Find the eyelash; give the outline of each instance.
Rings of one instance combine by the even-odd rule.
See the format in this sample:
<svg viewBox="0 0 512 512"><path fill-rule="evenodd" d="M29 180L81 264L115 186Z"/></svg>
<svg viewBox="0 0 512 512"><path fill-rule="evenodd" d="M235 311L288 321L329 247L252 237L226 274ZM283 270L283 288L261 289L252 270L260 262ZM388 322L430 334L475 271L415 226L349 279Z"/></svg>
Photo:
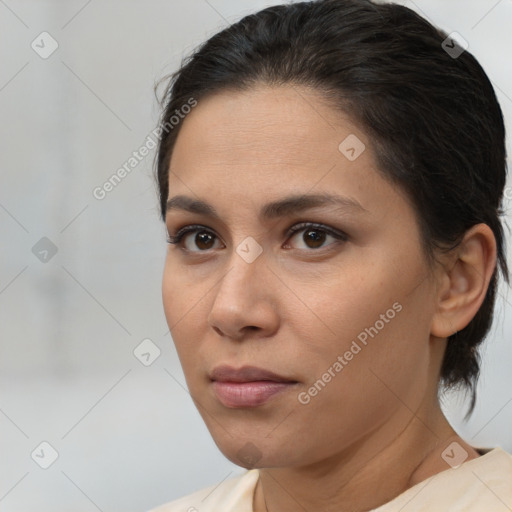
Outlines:
<svg viewBox="0 0 512 512"><path fill-rule="evenodd" d="M303 222L295 225L286 232L287 239L299 232L304 231L308 229L320 231L332 236L339 241L347 241L348 237L345 233L333 230L333 229L323 224L307 222ZM202 231L210 234L216 237L214 232L202 225L191 225L180 229L175 236L168 235L167 239L167 243L174 245L178 245L187 234ZM207 251L191 251L194 252L209 252ZM323 248L322 246L319 250Z"/></svg>

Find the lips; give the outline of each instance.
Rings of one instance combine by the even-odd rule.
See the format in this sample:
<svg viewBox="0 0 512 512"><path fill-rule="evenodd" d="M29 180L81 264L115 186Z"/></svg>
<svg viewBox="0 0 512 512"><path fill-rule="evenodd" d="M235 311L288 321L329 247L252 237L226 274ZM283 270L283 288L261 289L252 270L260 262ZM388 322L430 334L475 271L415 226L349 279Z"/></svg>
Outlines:
<svg viewBox="0 0 512 512"><path fill-rule="evenodd" d="M210 375L213 390L216 397L225 407L232 408L248 408L261 406L275 396L294 388L298 382L287 377L279 375L271 371L251 366L247 366L237 369L224 365L215 368Z"/></svg>
<svg viewBox="0 0 512 512"><path fill-rule="evenodd" d="M252 366L245 366L239 369L234 368L226 365L222 365L213 369L210 375L211 380L223 382L236 382L241 383L245 382L266 381L281 382L296 383L297 381L277 374L268 370Z"/></svg>

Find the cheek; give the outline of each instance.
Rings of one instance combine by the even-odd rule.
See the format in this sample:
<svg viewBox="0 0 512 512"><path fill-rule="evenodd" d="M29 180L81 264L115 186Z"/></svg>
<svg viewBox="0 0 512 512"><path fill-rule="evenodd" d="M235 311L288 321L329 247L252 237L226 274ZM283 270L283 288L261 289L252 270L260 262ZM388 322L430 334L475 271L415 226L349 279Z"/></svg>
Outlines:
<svg viewBox="0 0 512 512"><path fill-rule="evenodd" d="M173 270L168 259L164 268L162 284L162 297L165 314L169 328L171 329L176 324L178 319L183 315L184 311L182 311L185 303L183 300L179 300L179 296L182 296L184 291L178 273Z"/></svg>
<svg viewBox="0 0 512 512"><path fill-rule="evenodd" d="M416 410L423 397L428 384L428 343L418 342L410 333L411 311L406 306L383 326L375 321L372 314L368 316L367 327L353 329L320 351L316 346L312 352L309 346L304 358L310 365L309 378L300 399L299 411L311 419L304 422L312 421L318 433L313 444L324 446L326 435L333 446L345 446L369 433L393 417L393 428L399 430L410 420L410 411ZM360 313L360 321L363 326L366 320Z"/></svg>
<svg viewBox="0 0 512 512"><path fill-rule="evenodd" d="M321 360L343 353L350 348L352 341L358 339L364 344L365 340L390 330L389 325L402 320L397 309L401 309L403 300L399 280L394 280L387 268L376 269L366 265L357 266L356 262L350 264L350 271L340 273L338 268L333 267L328 269L315 279L296 279L293 287L297 294L309 308L293 312L294 317L291 321L296 327L299 339L312 339L311 349L316 352L316 356Z"/></svg>
<svg viewBox="0 0 512 512"><path fill-rule="evenodd" d="M407 272L393 269L393 265L362 265L361 272L356 271L357 267L355 262L352 271L336 279L325 276L318 285L309 288L309 301L316 316L310 314L298 324L301 338L312 340L304 345L304 360L309 361L309 386L318 381L326 400L331 401L333 406L343 404L355 409L361 403L372 403L375 412L384 404L382 392L396 403L398 397L406 401L415 401L414 397L426 386L429 361L429 324L432 312L429 308L430 292L421 265L409 264ZM329 382L325 387L331 389L326 394L322 387L323 380Z"/></svg>
<svg viewBox="0 0 512 512"><path fill-rule="evenodd" d="M176 262L178 258L174 255L168 255L164 268L162 283L162 296L164 309L168 324L171 328L175 325L180 325L187 318L193 316L200 305L201 300L208 292L209 287L203 279L203 276L192 273L184 266Z"/></svg>
<svg viewBox="0 0 512 512"><path fill-rule="evenodd" d="M198 328L202 324L198 322L198 314L205 315L201 308L201 299L205 294L205 287L194 285L183 269L179 269L168 259L164 268L162 284L162 296L163 304L166 320L179 356L182 363L188 346L193 348L194 344L190 343L190 339L196 337L195 332Z"/></svg>

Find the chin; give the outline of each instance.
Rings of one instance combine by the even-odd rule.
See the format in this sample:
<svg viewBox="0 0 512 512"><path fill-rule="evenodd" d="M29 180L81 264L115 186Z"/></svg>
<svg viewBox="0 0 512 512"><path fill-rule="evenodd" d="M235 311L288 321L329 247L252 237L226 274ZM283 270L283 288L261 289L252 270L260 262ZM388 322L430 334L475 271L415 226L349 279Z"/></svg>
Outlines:
<svg viewBox="0 0 512 512"><path fill-rule="evenodd" d="M214 439L215 443L224 456L233 463L238 466L248 469L260 468L283 467L298 464L296 447L283 446L283 442L276 438L272 438L268 437L260 441L256 438L251 439L226 436L223 435L223 440Z"/></svg>

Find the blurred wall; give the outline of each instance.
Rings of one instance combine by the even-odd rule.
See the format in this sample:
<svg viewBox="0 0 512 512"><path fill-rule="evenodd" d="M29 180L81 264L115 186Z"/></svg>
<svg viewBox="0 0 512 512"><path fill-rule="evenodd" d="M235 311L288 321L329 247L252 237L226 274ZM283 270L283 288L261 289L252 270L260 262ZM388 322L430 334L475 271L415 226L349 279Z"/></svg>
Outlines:
<svg viewBox="0 0 512 512"><path fill-rule="evenodd" d="M244 471L225 459L214 444L188 394L163 313L160 286L166 244L152 176L154 149L133 166L133 152L140 150L157 123L159 113L152 88L158 79L177 68L182 57L214 32L247 13L278 2L258 0L107 0L0 0L0 138L1 152L0 229L2 245L0 274L0 511L18 512L111 511L142 511ZM399 2L416 10L448 32L457 31L469 42L469 50L480 60L494 84L510 130L512 117L512 66L510 61L512 10L511 0L419 0ZM458 431L475 445L500 446L512 452L511 302L507 288L501 288L494 330L486 344L477 407L469 423L463 423L464 406L456 396L446 397L446 411ZM123 164L130 172L108 193L103 185Z"/></svg>

